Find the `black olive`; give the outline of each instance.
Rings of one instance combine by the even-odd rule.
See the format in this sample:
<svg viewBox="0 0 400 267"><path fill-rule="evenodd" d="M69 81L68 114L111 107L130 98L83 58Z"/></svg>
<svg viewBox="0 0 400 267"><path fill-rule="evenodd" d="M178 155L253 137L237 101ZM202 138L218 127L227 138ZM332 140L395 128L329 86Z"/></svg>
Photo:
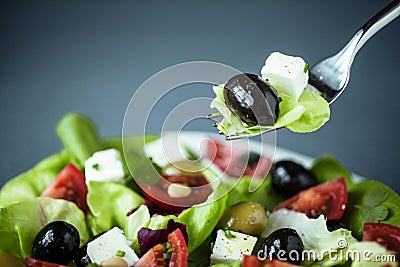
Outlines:
<svg viewBox="0 0 400 267"><path fill-rule="evenodd" d="M260 125L263 126L274 126L279 114L279 103L277 95L273 87L271 86L256 75L252 74L238 74L227 81L224 87L224 98L227 105L232 111L238 115L240 119L250 126Z"/></svg>
<svg viewBox="0 0 400 267"><path fill-rule="evenodd" d="M326 223L328 230L331 232L335 230L343 228L344 229L348 229L346 225L340 220L327 220Z"/></svg>
<svg viewBox="0 0 400 267"><path fill-rule="evenodd" d="M317 180L313 173L306 169L301 165L292 161L279 161L274 164L271 168L271 172L272 185L275 190L280 193L288 197L294 196L301 191L311 187L317 184Z"/></svg>
<svg viewBox="0 0 400 267"><path fill-rule="evenodd" d="M77 266L78 267L84 267L92 263L87 252L87 247L88 243L105 233L106 232L102 232L96 235L84 245L79 249L74 259L74 261Z"/></svg>
<svg viewBox="0 0 400 267"><path fill-rule="evenodd" d="M39 260L65 265L72 261L78 252L80 239L78 230L73 226L67 222L59 221L55 221L48 224L43 228L39 232L35 238L32 247L32 257Z"/></svg>
<svg viewBox="0 0 400 267"><path fill-rule="evenodd" d="M298 265L302 262L302 255L304 248L302 240L298 234L296 230L289 228L282 228L277 230L272 233L266 238L257 255L261 257L265 257L267 259L276 259Z"/></svg>
<svg viewBox="0 0 400 267"><path fill-rule="evenodd" d="M87 244L86 244L79 249L75 258L74 261L77 266L78 267L84 267L90 264L91 262L91 261L87 253Z"/></svg>

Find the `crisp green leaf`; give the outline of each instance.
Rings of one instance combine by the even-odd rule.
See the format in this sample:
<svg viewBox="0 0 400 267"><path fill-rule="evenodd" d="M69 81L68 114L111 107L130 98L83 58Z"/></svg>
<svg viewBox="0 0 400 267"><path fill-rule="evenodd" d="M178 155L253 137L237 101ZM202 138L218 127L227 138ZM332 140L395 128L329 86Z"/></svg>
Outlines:
<svg viewBox="0 0 400 267"><path fill-rule="evenodd" d="M0 209L0 251L7 251L19 257L23 258L32 256L31 252L33 240L39 231L47 224L53 221L65 221L71 224L78 230L80 237L80 245L83 245L88 240L89 236L86 225L85 216L81 210L72 202L58 199L46 198L38 198L17 203Z"/></svg>
<svg viewBox="0 0 400 267"><path fill-rule="evenodd" d="M379 205L387 199L388 195L388 194L385 188L381 187L376 187L378 188L373 188L366 194L365 205L365 206L374 207Z"/></svg>
<svg viewBox="0 0 400 267"><path fill-rule="evenodd" d="M310 170L316 177L319 183L321 183L336 179L344 176L346 182L347 188L353 184L353 181L351 173L347 171L345 167L337 160L332 156L327 154L319 158L314 161Z"/></svg>
<svg viewBox="0 0 400 267"><path fill-rule="evenodd" d="M124 185L110 182L101 182L91 181L88 185L88 189L87 202L91 212L88 216L88 225L93 235L95 235L108 230L115 226L117 226L124 230L128 227L128 218L127 213L133 209L144 203L144 199L138 194Z"/></svg>
<svg viewBox="0 0 400 267"><path fill-rule="evenodd" d="M48 157L49 158L44 159L31 169L10 180L1 188L0 195L0 207L5 207L10 205L16 203L28 200L32 200L39 196L46 188L56 176L65 166L69 162L70 158L69 154L65 151L62 152Z"/></svg>
<svg viewBox="0 0 400 267"><path fill-rule="evenodd" d="M95 152L101 150L102 147L97 135L96 127L91 120L79 114L75 113L71 113L64 116L57 125L56 131L63 144L65 148L70 154L76 166L83 168L86 160L88 158Z"/></svg>

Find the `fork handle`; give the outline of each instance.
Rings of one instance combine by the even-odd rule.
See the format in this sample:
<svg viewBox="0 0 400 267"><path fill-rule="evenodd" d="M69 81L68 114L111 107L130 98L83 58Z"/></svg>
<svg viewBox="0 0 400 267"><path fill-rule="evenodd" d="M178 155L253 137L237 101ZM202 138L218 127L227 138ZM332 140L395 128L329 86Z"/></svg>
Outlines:
<svg viewBox="0 0 400 267"><path fill-rule="evenodd" d="M380 11L364 24L360 29L353 37L349 44L349 45L353 44L354 49L352 55L352 60L361 48L372 36L389 23L400 15L400 0L395 0L389 4Z"/></svg>

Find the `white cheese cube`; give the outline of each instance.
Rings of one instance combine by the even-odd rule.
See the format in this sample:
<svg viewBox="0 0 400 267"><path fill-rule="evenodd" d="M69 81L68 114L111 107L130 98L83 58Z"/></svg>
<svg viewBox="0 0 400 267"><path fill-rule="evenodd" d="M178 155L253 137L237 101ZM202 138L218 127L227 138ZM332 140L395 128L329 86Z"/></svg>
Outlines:
<svg viewBox="0 0 400 267"><path fill-rule="evenodd" d="M133 249L130 247L131 243L129 240L127 240L122 230L117 227L115 227L100 236L87 244L87 253L91 261L94 263L100 264L103 261L111 258L116 256L119 251L126 253L122 258L128 263L128 266L132 266L134 264L139 260Z"/></svg>
<svg viewBox="0 0 400 267"><path fill-rule="evenodd" d="M118 182L122 182L125 176L122 160L119 151L115 149L110 149L106 150L100 151L94 153L90 158L86 160L85 165L85 172L86 182L93 181L101 181Z"/></svg>
<svg viewBox="0 0 400 267"><path fill-rule="evenodd" d="M308 82L308 72L305 61L299 57L290 56L277 52L272 52L266 60L264 65L261 70L262 77L270 83L278 92L278 94L284 94L292 97L297 100L300 96L306 87Z"/></svg>
<svg viewBox="0 0 400 267"><path fill-rule="evenodd" d="M251 255L253 249L257 241L257 238L252 236L237 232L231 231L230 232L234 237L228 238L223 230L217 230L217 237L213 249L212 254L210 259L212 264L219 263L231 263L235 261L242 261L245 254L246 255Z"/></svg>

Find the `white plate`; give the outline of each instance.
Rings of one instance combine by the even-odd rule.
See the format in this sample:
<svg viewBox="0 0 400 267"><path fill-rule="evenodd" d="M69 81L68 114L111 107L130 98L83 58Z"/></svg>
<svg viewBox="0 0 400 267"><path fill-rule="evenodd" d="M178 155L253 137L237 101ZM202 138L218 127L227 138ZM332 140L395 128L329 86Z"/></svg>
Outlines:
<svg viewBox="0 0 400 267"><path fill-rule="evenodd" d="M313 157L284 148L278 146L276 147L271 144L265 143L263 144L254 140L250 139L249 143L250 147L255 150L260 150L256 148L263 147L261 151L276 151L273 157L273 161L287 160L291 160L296 162L308 168L311 166L315 159ZM180 134L179 139L183 144L188 145L196 149L198 149L201 145L201 141L210 138L210 137L219 139L224 141L224 136L219 135L214 133L197 131L181 131ZM356 174L352 173L354 181L358 181L366 179L366 178ZM175 135L176 136L178 132L164 132L163 136Z"/></svg>

